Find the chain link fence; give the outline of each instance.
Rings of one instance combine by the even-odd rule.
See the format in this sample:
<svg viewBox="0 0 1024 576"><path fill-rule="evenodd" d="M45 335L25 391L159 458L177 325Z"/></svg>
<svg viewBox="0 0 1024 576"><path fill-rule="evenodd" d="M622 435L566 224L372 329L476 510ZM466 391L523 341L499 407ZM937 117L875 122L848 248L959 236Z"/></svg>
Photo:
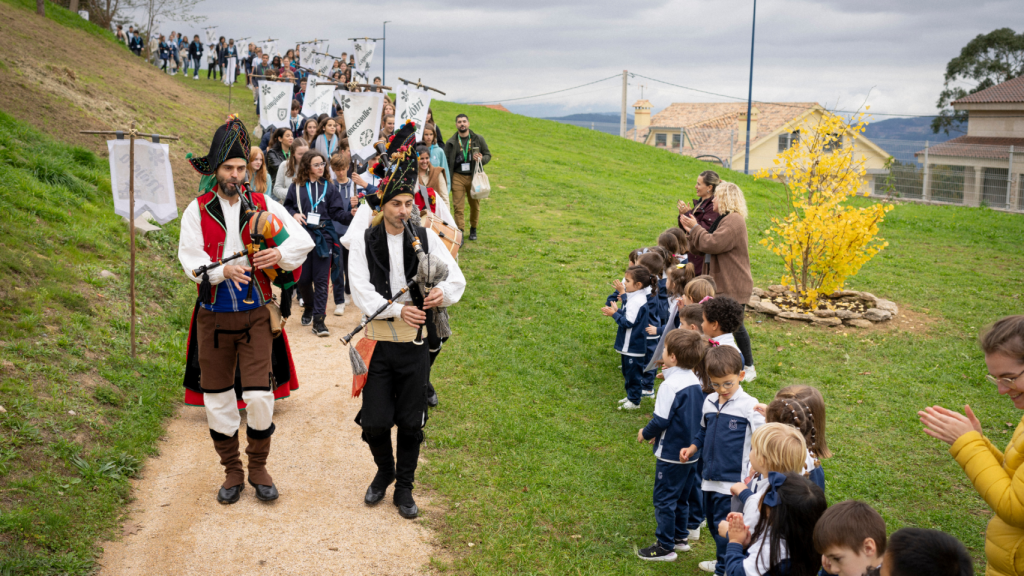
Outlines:
<svg viewBox="0 0 1024 576"><path fill-rule="evenodd" d="M952 141L937 143L914 141L874 139L872 141L891 155L892 159L886 169L873 174L872 195L880 197L892 197L926 202L988 207L1001 210L1024 211L1024 149L1016 149L1012 146L996 146Z"/></svg>

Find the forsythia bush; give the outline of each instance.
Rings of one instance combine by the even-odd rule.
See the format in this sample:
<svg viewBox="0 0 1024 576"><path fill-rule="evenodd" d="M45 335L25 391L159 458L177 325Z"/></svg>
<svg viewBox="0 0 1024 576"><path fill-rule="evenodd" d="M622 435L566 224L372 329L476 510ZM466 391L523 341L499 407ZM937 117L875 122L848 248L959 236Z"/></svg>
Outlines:
<svg viewBox="0 0 1024 576"><path fill-rule="evenodd" d="M775 159L776 168L759 170L757 177L778 179L786 186L788 199L795 209L784 220L772 219L774 226L765 231L768 237L759 241L784 260L787 272L780 281L800 294L803 305L810 307L820 294L829 294L843 287L846 279L856 274L864 264L889 244L877 236L879 223L893 206L881 204L858 208L843 205L844 201L853 196L864 186L865 161L863 156L856 160L851 152L855 140L865 129L864 113L849 120L826 112L817 126L803 128L799 134L799 140Z"/></svg>

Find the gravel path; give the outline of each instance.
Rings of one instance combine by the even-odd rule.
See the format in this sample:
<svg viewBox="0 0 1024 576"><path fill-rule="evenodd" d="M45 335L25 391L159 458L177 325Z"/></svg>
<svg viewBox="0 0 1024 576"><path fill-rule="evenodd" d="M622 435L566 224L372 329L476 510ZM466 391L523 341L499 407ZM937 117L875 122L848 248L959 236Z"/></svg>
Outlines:
<svg viewBox="0 0 1024 576"><path fill-rule="evenodd" d="M428 494L419 489L415 493L422 517L414 522L402 519L391 502L392 485L383 503L372 509L363 505L363 496L376 468L353 420L362 400L350 398L351 377L347 351L338 339L358 323L358 309L350 303L344 317L327 316L331 337L318 338L298 323L301 310L297 308L288 323L290 341L301 387L275 405L275 432L268 467L282 496L270 505L257 500L250 485L245 488L239 502L227 507L216 502L215 495L224 475L211 441L203 408L183 406L168 424L166 435L159 445L160 455L146 462L142 479L135 482L134 497L120 541L104 543L100 574L106 576L166 574L284 574L409 575L426 573L431 556L439 556L430 531L421 524L423 514L435 513ZM333 311L333 302L329 299L328 312Z"/></svg>

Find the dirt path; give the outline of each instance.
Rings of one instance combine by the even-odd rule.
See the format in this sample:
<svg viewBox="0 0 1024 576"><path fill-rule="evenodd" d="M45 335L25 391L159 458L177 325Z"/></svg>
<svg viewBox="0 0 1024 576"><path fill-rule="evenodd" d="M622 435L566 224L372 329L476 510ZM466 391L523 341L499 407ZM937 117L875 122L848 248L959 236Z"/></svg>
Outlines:
<svg viewBox="0 0 1024 576"><path fill-rule="evenodd" d="M120 541L104 543L100 574L106 576L166 574L289 574L404 575L423 574L431 555L436 555L431 532L418 521L403 520L391 502L391 487L383 503L372 509L363 504L363 495L376 469L353 421L361 401L350 397L351 377L347 351L337 339L357 324L359 311L351 303L343 317L327 316L331 337L319 339L299 323L299 310L288 321L289 337L301 387L275 406L276 431L268 467L282 496L270 505L258 501L248 486L238 503L227 507L216 502L215 493L224 476L210 439L204 409L184 406L170 422L158 456L146 462L142 479L134 483L134 501ZM416 498L422 512L431 513L429 495L417 489ZM328 312L334 311L329 299Z"/></svg>

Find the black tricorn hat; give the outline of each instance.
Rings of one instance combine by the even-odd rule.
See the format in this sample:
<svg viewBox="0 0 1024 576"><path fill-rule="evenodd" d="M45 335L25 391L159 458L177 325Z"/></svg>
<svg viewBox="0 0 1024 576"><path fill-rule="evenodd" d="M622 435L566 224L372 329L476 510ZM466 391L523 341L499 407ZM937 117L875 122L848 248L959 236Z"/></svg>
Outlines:
<svg viewBox="0 0 1024 576"><path fill-rule="evenodd" d="M384 159L380 157L372 169L373 174L382 178L378 191L376 195L379 201L371 204L383 205L399 194L413 194L415 189L417 173L417 157L415 149L417 126L413 121L409 120L394 132L390 139Z"/></svg>
<svg viewBox="0 0 1024 576"><path fill-rule="evenodd" d="M213 175L221 164L228 159L237 158L244 158L248 164L251 144L249 134L245 126L236 116L232 115L225 124L220 126L215 133L211 145L210 151L206 157L195 157L190 154L188 159L193 168L202 175Z"/></svg>

